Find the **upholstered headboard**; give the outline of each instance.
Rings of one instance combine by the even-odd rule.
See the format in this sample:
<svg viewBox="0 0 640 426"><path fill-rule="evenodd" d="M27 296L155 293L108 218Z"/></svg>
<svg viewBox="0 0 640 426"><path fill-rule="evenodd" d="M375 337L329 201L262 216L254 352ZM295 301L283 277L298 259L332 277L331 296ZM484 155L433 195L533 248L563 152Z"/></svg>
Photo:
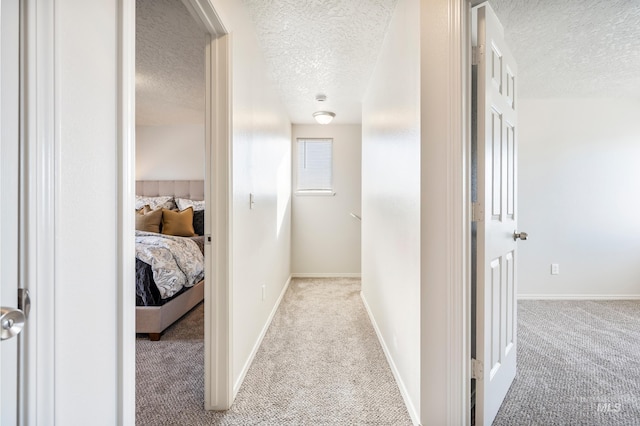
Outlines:
<svg viewBox="0 0 640 426"><path fill-rule="evenodd" d="M152 196L171 195L178 198L183 198L195 200L204 200L204 180L144 180L142 181L136 181L136 195L152 197Z"/></svg>

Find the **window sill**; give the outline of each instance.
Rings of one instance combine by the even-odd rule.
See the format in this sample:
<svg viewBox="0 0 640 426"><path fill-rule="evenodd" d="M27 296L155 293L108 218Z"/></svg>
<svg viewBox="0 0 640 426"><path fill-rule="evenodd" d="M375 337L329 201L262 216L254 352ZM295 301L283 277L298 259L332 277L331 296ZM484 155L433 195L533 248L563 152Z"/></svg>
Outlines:
<svg viewBox="0 0 640 426"><path fill-rule="evenodd" d="M297 190L299 191L295 191L295 195L298 196L335 196L336 194L334 191L330 190Z"/></svg>

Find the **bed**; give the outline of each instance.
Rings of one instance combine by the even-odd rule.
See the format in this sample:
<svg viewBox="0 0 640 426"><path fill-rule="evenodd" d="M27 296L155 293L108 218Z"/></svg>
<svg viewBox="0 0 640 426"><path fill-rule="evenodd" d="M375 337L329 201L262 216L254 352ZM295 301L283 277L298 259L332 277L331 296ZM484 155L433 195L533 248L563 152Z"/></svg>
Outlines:
<svg viewBox="0 0 640 426"><path fill-rule="evenodd" d="M200 280L194 285L190 287L184 287L169 298L162 298L160 289L155 285L150 264L136 258L136 333L148 334L150 340L155 341L159 340L163 331L204 299L204 279ZM204 200L204 181L190 181L186 180L166 181L148 181L136 181L136 196L148 197L170 196L176 199L195 200ZM204 236L190 238L197 242L200 250L204 254ZM143 232L136 231L136 242L152 234ZM190 237L175 237L173 239L187 239ZM200 214L200 218L203 222L203 214Z"/></svg>

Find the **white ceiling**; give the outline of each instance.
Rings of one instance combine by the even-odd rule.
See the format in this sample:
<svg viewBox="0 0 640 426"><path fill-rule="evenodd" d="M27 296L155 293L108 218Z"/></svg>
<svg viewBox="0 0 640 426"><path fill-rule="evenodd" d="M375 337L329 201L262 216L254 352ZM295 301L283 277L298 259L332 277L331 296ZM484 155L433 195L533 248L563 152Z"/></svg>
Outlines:
<svg viewBox="0 0 640 426"><path fill-rule="evenodd" d="M261 47L264 52L271 76L279 88L281 97L293 123L313 123L312 113L320 109L327 109L336 113L335 123L359 123L361 119L361 103L374 68L397 0L243 0L253 18ZM317 103L314 97L320 93L327 95L327 102Z"/></svg>
<svg viewBox="0 0 640 426"><path fill-rule="evenodd" d="M361 119L361 102L371 76L397 0L242 0L250 11L269 70L293 123L313 123L312 112L326 108L336 113L335 123L358 123ZM505 28L505 36L518 63L520 72L519 89L520 97L640 97L640 0L490 0ZM201 122L204 108L204 37L180 0L137 0L137 124L164 124L176 122ZM327 94L328 100L324 103L315 102L315 95L319 93Z"/></svg>
<svg viewBox="0 0 640 426"><path fill-rule="evenodd" d="M505 37L516 59L520 75L520 97L627 97L640 98L640 0L489 0L505 29Z"/></svg>
<svg viewBox="0 0 640 426"><path fill-rule="evenodd" d="M204 58L205 44L205 34L198 27L181 0L136 0L136 125L204 124L205 93L204 86L205 62Z"/></svg>

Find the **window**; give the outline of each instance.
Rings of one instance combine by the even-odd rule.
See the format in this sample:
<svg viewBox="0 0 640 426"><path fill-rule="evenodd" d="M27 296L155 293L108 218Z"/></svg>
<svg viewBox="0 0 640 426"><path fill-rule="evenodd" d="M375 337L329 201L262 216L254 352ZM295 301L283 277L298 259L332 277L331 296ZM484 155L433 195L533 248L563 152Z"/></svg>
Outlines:
<svg viewBox="0 0 640 426"><path fill-rule="evenodd" d="M297 139L297 191L302 192L306 191L313 192L332 192L332 139Z"/></svg>

